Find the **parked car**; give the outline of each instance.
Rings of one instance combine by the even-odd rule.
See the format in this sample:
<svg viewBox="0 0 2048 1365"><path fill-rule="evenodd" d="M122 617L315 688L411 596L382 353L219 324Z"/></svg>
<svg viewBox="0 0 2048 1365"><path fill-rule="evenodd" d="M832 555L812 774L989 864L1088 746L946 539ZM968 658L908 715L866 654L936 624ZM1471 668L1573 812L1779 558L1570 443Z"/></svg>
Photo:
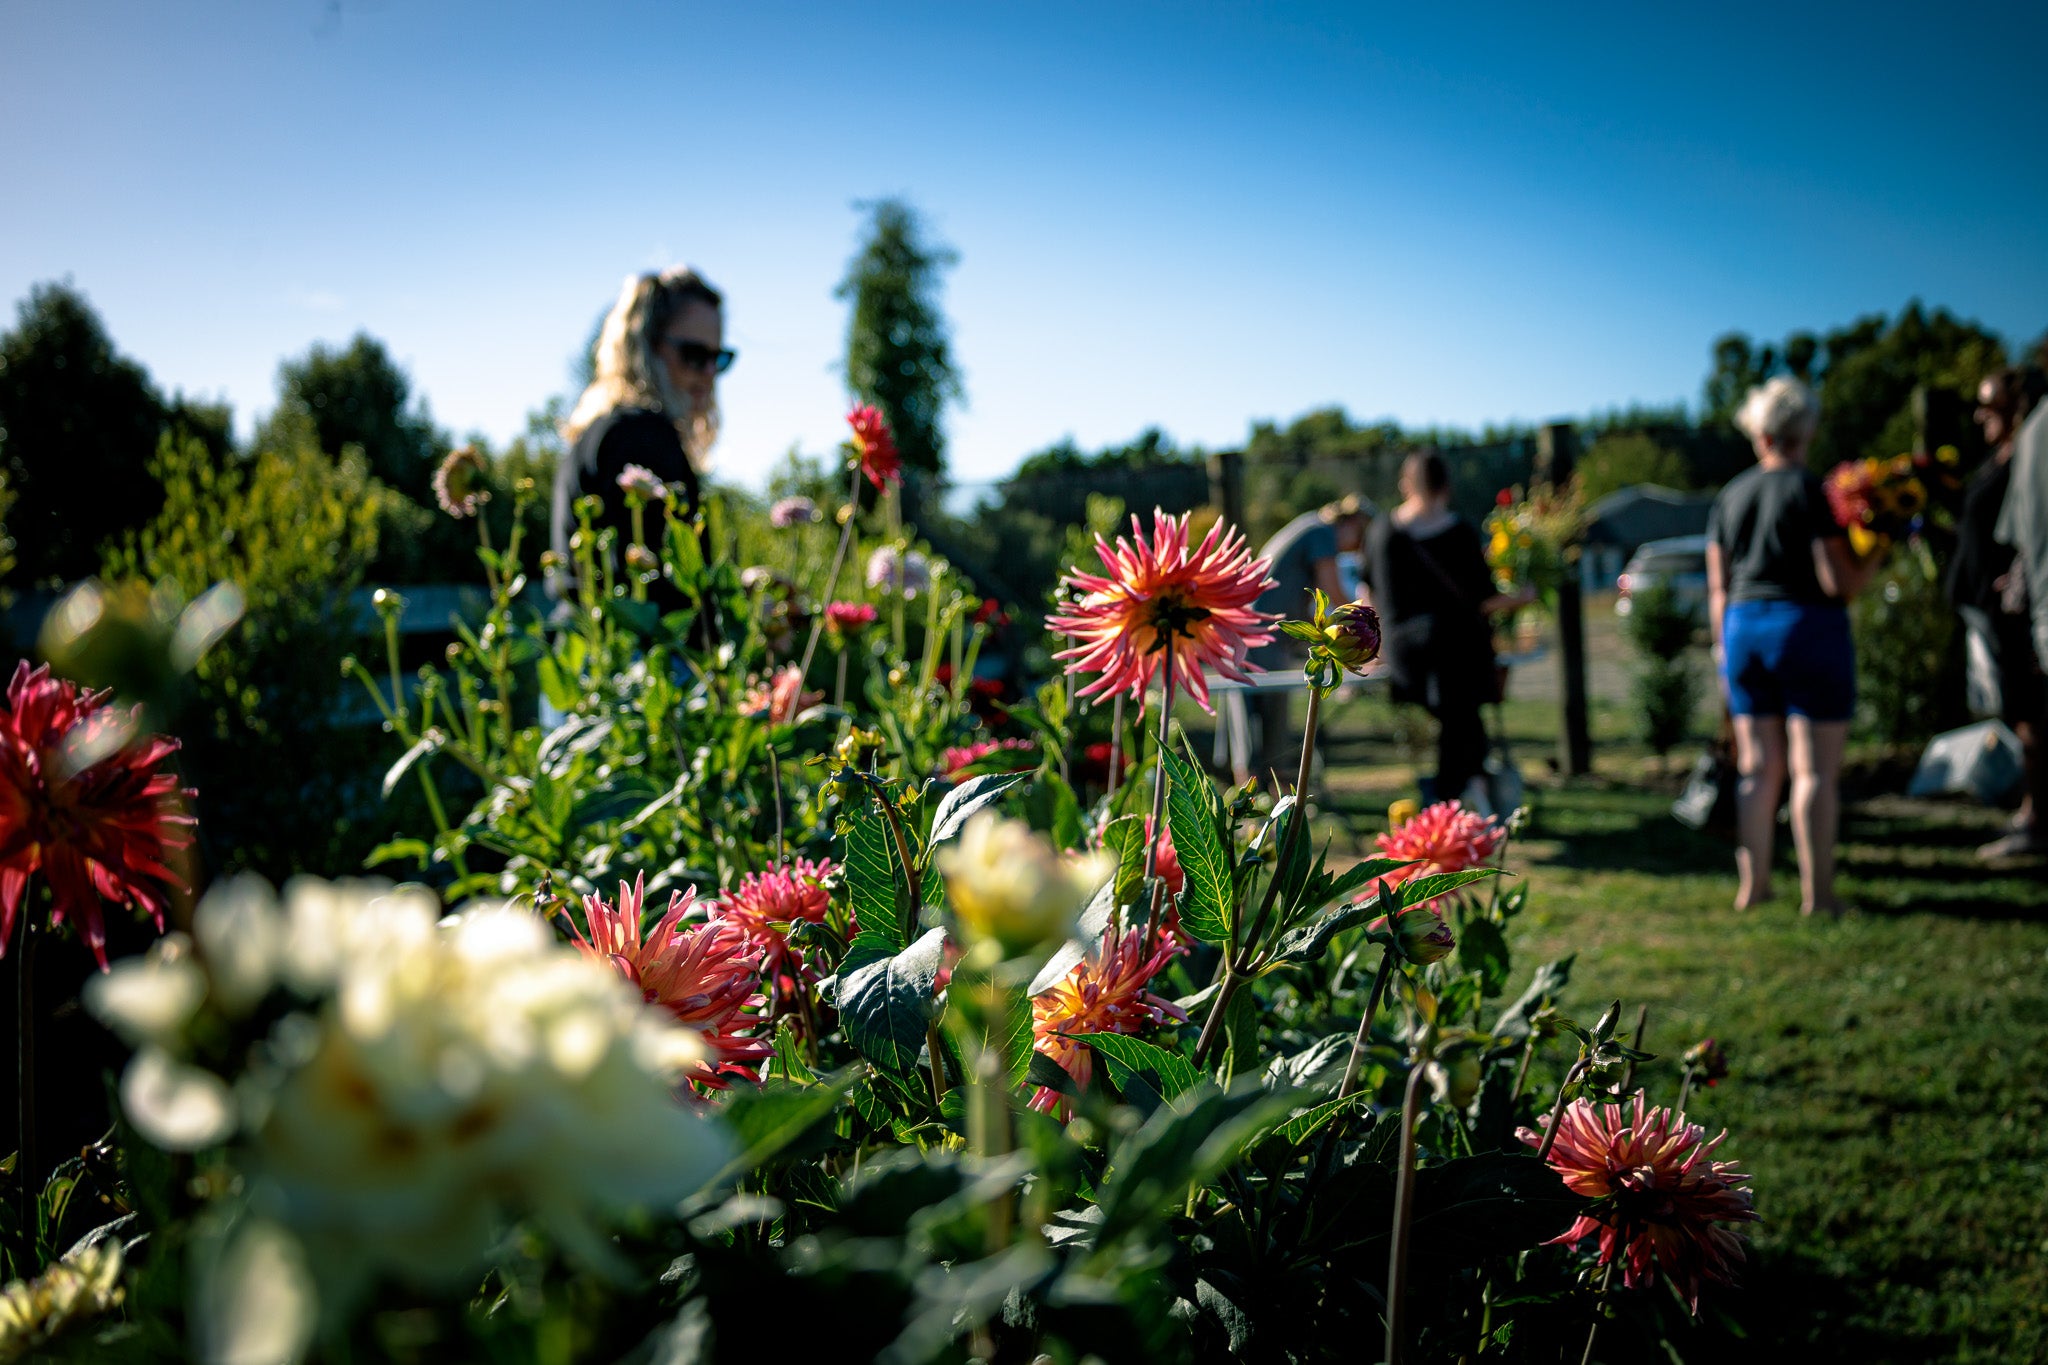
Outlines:
<svg viewBox="0 0 2048 1365"><path fill-rule="evenodd" d="M1702 534L1649 541L1640 546L1631 557L1617 580L1616 614L1627 617L1632 607L1631 597L1655 583L1667 583L1674 591L1679 603L1699 618L1704 619L1708 589L1705 553L1707 539Z"/></svg>

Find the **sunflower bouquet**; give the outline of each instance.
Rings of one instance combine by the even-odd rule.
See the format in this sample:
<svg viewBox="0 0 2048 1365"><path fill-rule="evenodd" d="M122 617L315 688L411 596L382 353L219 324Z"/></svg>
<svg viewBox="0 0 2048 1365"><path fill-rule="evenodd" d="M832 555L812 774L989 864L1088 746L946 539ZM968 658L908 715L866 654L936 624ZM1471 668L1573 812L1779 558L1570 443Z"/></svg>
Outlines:
<svg viewBox="0 0 2048 1365"><path fill-rule="evenodd" d="M1959 454L1955 446L1943 446L1931 454L1903 453L1889 458L1869 457L1841 462L1830 471L1823 482L1831 514L1847 533L1853 550L1866 556L1918 531L1936 492L1951 491L1959 484Z"/></svg>

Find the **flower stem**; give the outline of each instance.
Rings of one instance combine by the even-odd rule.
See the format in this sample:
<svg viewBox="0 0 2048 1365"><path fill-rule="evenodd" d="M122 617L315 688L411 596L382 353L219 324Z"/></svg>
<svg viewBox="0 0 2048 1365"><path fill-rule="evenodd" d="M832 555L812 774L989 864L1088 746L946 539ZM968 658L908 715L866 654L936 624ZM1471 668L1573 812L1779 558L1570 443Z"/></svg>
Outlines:
<svg viewBox="0 0 2048 1365"><path fill-rule="evenodd" d="M1259 909L1250 926L1238 955L1239 972L1248 968L1257 954L1260 940L1276 901L1283 871L1306 833L1307 816L1306 791L1310 779L1315 738L1319 725L1322 689L1311 686L1294 796L1295 805L1282 832L1273 874L1269 880Z"/></svg>
<svg viewBox="0 0 2048 1365"><path fill-rule="evenodd" d="M1159 850L1164 838L1168 781L1165 762L1175 690L1174 636L1170 632L1165 638L1161 705L1156 745L1157 757L1146 860L1144 870L1144 883L1151 891L1145 926L1144 949L1149 956L1156 940L1157 926L1165 891L1164 881L1157 876ZM1111 923L1113 937L1120 937L1121 927L1113 908Z"/></svg>
<svg viewBox="0 0 2048 1365"><path fill-rule="evenodd" d="M1582 1057L1569 1068L1561 1085L1547 1124L1543 1140L1536 1153L1536 1159L1540 1162L1546 1160L1555 1142L1568 1090L1589 1065L1587 1059Z"/></svg>
<svg viewBox="0 0 2048 1365"><path fill-rule="evenodd" d="M1681 1086L1674 1110L1676 1115L1682 1116L1688 1099L1693 1079L1693 1071L1689 1067L1682 1072Z"/></svg>
<svg viewBox="0 0 2048 1365"><path fill-rule="evenodd" d="M1631 1044L1632 1050L1641 1051L1646 1030L1648 1006L1646 1001L1639 1008L1639 1013ZM1636 1069L1635 1059L1629 1059L1625 1066L1619 1089L1625 1093L1631 1089Z"/></svg>
<svg viewBox="0 0 2048 1365"><path fill-rule="evenodd" d="M1118 789L1122 765L1122 744L1124 725L1124 697L1120 692L1113 700L1110 749L1107 784L1107 794L1113 809L1114 799Z"/></svg>
<svg viewBox="0 0 2048 1365"><path fill-rule="evenodd" d="M39 1169L36 1145L36 1075L33 959L37 940L33 923L34 901L25 890L19 905L21 931L17 954L17 1086L18 1148L16 1161L17 1225L31 1253L35 1244L37 1197L34 1180ZM32 1278L35 1268L32 1261L23 1278Z"/></svg>
<svg viewBox="0 0 2048 1365"><path fill-rule="evenodd" d="M1404 1305L1408 1247L1413 1206L1416 1161L1414 1136L1419 1089L1427 1068L1418 1061L1409 1074L1404 1094L1399 1142L1400 1155L1386 1292L1387 1309L1385 1355L1388 1365L1400 1365L1404 1359L1405 1313Z"/></svg>
<svg viewBox="0 0 2048 1365"><path fill-rule="evenodd" d="M832 601L837 581L847 556L854 530L858 507L860 472L857 462L851 476L846 514L838 544L828 572L820 610L814 621L799 667L800 676L799 689L806 678L827 618L824 609Z"/></svg>
<svg viewBox="0 0 2048 1365"><path fill-rule="evenodd" d="M1601 1324L1601 1306L1611 1287L1617 1261L1610 1260L1603 1274L1593 1307L1593 1317L1579 1365L1590 1365Z"/></svg>
<svg viewBox="0 0 2048 1365"><path fill-rule="evenodd" d="M1337 1097L1341 1099L1347 1098L1356 1091L1371 1028L1391 976L1395 955L1391 947L1383 950L1382 960L1371 989L1365 1011L1355 1034L1351 1051Z"/></svg>

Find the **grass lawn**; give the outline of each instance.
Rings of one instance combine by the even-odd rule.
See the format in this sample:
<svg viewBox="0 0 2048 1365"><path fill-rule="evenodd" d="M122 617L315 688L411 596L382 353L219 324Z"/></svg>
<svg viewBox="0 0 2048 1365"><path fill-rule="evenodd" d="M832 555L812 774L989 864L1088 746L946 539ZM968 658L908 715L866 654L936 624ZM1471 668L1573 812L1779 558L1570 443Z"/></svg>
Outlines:
<svg viewBox="0 0 2048 1365"><path fill-rule="evenodd" d="M2000 832L2004 813L1882 794L1893 780L1852 777L1843 827L1841 891L1858 912L1838 922L1801 919L1786 830L1777 906L1738 915L1729 846L1679 827L1667 814L1677 782L1622 738L1628 715L1616 702L1595 706L1596 776L1564 783L1549 771L1555 713L1534 702L1510 702L1507 727L1530 786L1535 823L1510 865L1532 880L1532 907L1514 926L1519 977L1549 958L1577 954L1568 1013L1590 1020L1614 997L1650 1005L1648 1048L1664 1055L1641 1072L1654 1100L1675 1098L1678 1052L1705 1034L1724 1042L1734 1074L1688 1105L1694 1120L1732 1132L1722 1151L1751 1171L1760 1215L1744 1289L1720 1300L1748 1334L1745 1342L1709 1329L1683 1355L1688 1361L2048 1361L2048 868L1981 866L1972 849ZM1332 805L1359 837L1383 828L1387 801L1410 792L1411 770L1390 707L1367 701L1338 709L1328 782Z"/></svg>

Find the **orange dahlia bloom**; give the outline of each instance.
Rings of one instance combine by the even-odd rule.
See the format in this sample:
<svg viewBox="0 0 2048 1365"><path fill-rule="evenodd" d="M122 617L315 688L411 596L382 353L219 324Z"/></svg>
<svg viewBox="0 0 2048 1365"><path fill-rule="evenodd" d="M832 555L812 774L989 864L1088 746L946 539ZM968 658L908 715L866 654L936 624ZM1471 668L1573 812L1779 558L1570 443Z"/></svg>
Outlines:
<svg viewBox="0 0 2048 1365"><path fill-rule="evenodd" d="M1258 597L1272 583L1267 560L1254 558L1239 531L1215 524L1197 549L1189 550L1187 514L1174 518L1156 509L1149 538L1133 515L1131 539L1119 538L1113 548L1098 536L1096 549L1107 571L1099 576L1071 568L1061 583L1071 604L1047 620L1048 628L1076 642L1058 655L1071 675L1089 671L1100 675L1080 693L1091 698L1126 692L1141 703L1170 641L1172 669L1166 684L1184 688L1206 710L1210 709L1205 667L1230 679L1244 681L1247 653L1274 638L1264 627L1279 617L1254 609Z"/></svg>
<svg viewBox="0 0 2048 1365"><path fill-rule="evenodd" d="M837 870L832 860L796 859L787 865L747 875L719 900L717 912L720 921L740 926L763 955L763 972L780 990L795 988L794 975L814 981L816 973L787 942L789 927L800 921L822 923L829 907L829 894L822 883Z"/></svg>
<svg viewBox="0 0 2048 1365"><path fill-rule="evenodd" d="M1377 846L1387 857L1417 861L1388 874L1383 880L1394 886L1417 876L1454 872L1486 864L1506 836L1505 826L1494 817L1482 817L1454 800L1436 803L1418 812L1397 828L1376 837Z"/></svg>
<svg viewBox="0 0 2048 1365"><path fill-rule="evenodd" d="M881 412L871 405L860 405L848 414L847 419L854 432L861 472L878 491L901 480L901 460L886 420Z"/></svg>
<svg viewBox="0 0 2048 1365"><path fill-rule="evenodd" d="M156 735L127 743L123 731L136 715L107 706L109 693L83 690L23 661L12 676L0 714L0 957L5 954L32 875L41 873L52 892L51 926L71 921L104 972L108 969L101 901L133 907L150 915L161 932L170 890L185 888L181 876L166 864L173 851L190 847L192 818L183 811L183 800L197 795L158 767L179 747L176 740Z"/></svg>
<svg viewBox="0 0 2048 1365"><path fill-rule="evenodd" d="M630 887L621 881L616 907L594 894L583 899L588 932L576 931L576 945L588 955L604 959L641 991L645 1000L668 1011L676 1020L700 1033L711 1057L689 1077L701 1087L727 1088L726 1074L756 1079L751 1068L773 1053L770 1042L748 1036L763 998L758 992L761 951L742 925L721 919L684 928L684 920L697 909L694 889L672 894L669 908L650 933L643 934L644 873Z"/></svg>
<svg viewBox="0 0 2048 1365"><path fill-rule="evenodd" d="M1547 1162L1574 1192L1599 1201L1553 1243L1573 1245L1597 1235L1600 1264L1620 1261L1626 1287L1652 1285L1658 1272L1668 1275L1696 1313L1703 1283L1732 1284L1735 1266L1743 1259L1742 1241L1731 1225L1756 1221L1747 1175L1710 1158L1727 1133L1707 1141L1704 1129L1669 1109L1648 1107L1640 1091L1626 1117L1622 1105L1578 1099L1565 1108ZM1530 1146L1541 1146L1541 1134L1524 1127L1517 1136Z"/></svg>
<svg viewBox="0 0 2048 1365"><path fill-rule="evenodd" d="M1064 1068L1080 1090L1086 1088L1092 1076L1092 1054L1078 1036L1094 1033L1133 1034L1150 1025L1188 1019L1184 1010L1144 988L1181 949L1162 940L1148 957L1143 950L1143 929L1133 929L1116 942L1106 932L1101 950L1074 967L1063 980L1032 1000L1034 1047ZM1038 1088L1029 1107L1065 1119L1071 1116L1071 1099L1050 1088Z"/></svg>

